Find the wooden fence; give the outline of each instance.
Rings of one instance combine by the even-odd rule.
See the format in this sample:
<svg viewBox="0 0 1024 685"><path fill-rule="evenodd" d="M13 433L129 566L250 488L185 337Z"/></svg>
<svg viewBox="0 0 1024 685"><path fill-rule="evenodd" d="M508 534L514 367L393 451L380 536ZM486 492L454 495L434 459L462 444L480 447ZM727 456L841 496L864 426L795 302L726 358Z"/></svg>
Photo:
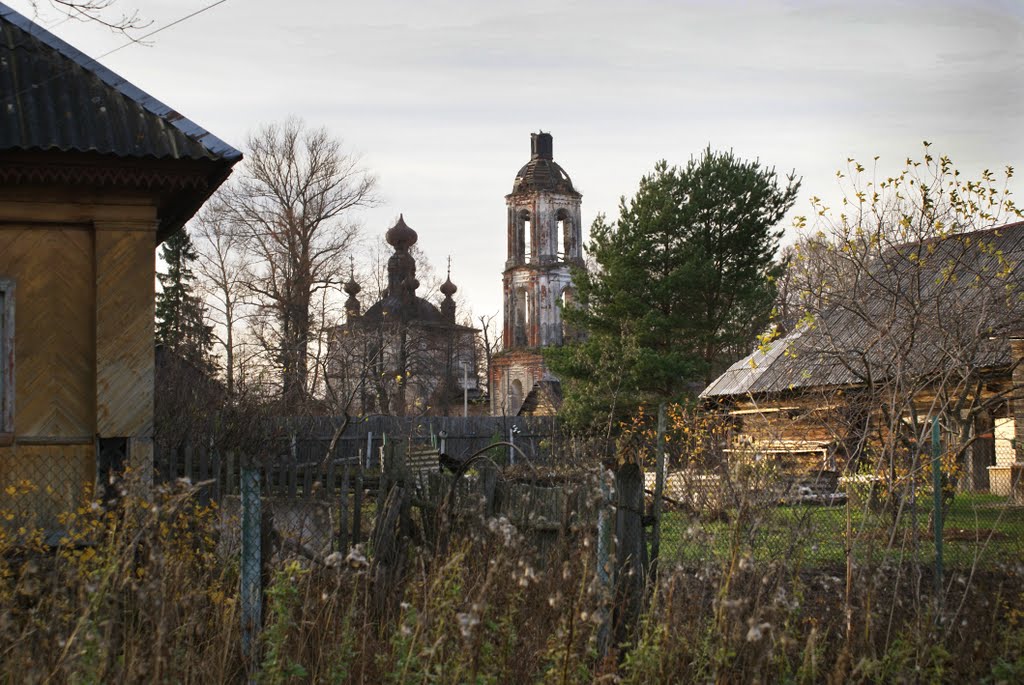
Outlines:
<svg viewBox="0 0 1024 685"><path fill-rule="evenodd" d="M356 470L370 474L381 472L382 448L390 442L406 444L406 450L429 447L462 460L498 441L512 442L518 449L503 448L494 457L499 463L512 464L524 457L532 463L543 463L551 459L557 434L556 420L548 417L397 417L373 416L351 420L340 435L335 435L343 420L336 417L274 418L269 457L259 462L263 494L270 496L292 498L335 497L342 492L347 473L353 478ZM181 478L201 485L200 496L203 501L218 501L226 496L237 494L242 464L238 453L221 444L215 433L187 440L173 448L157 448L154 463L157 482L172 482Z"/></svg>

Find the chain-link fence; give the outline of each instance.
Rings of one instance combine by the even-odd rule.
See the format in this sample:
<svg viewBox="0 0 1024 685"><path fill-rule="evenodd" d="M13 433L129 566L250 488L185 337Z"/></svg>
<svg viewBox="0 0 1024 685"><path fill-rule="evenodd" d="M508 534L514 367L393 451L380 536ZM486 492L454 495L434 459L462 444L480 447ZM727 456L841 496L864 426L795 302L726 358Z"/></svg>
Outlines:
<svg viewBox="0 0 1024 685"><path fill-rule="evenodd" d="M659 484L656 439L648 435L643 449L648 507L653 513L655 496L661 496L659 553L663 562L693 567L712 561L720 564L780 561L807 569L840 571L852 563L859 567L910 564L941 577L944 569L955 571L1018 572L1024 553L1024 508L1016 485L1022 471L1014 462L1012 418L997 420L995 434L975 437L970 445L979 455L994 447L994 458L987 468L988 487L978 487L963 477L959 463L969 459L945 432L927 436L927 442L886 461L863 459L858 463L849 459L840 472L825 449L815 454L800 454L790 445L770 451L755 444L739 445L727 430L710 443L700 437L684 447L662 438L667 456Z"/></svg>

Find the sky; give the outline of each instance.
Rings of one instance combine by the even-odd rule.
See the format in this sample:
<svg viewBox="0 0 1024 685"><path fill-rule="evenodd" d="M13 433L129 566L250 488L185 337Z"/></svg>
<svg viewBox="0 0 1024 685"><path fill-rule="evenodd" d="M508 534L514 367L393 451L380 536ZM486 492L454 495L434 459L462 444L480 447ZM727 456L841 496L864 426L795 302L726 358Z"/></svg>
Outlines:
<svg viewBox="0 0 1024 685"><path fill-rule="evenodd" d="M808 213L810 196L838 197L835 173L850 158L867 161L879 155L879 172L895 171L928 140L966 174L1024 164L1024 4L1018 0L810 1L533 1L414 0L363 2L229 0L100 60L109 68L243 151L247 134L262 124L297 115L343 140L379 178L382 206L359 214L367 242L379 240L400 212L419 235L419 246L438 271L451 255L452 277L477 315L499 312L506 245L505 202L517 170L529 160L529 133L544 129L554 135L554 156L582 194L585 227L600 212L615 216L620 196L634 194L639 180L661 158L680 165L710 145L802 177L804 186L792 215ZM97 56L124 45L125 38L95 24L65 19L44 0L4 0L89 55ZM216 0L116 0L115 11L137 11L155 30Z"/></svg>

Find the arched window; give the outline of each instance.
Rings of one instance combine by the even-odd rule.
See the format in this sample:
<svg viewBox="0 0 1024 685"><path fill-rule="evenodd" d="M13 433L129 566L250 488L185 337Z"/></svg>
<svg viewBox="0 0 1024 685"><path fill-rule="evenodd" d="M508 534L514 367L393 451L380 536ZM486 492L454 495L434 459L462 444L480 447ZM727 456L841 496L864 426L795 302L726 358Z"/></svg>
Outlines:
<svg viewBox="0 0 1024 685"><path fill-rule="evenodd" d="M568 211L560 208L556 214L555 243L555 254L560 261L564 261L568 256L567 252L568 248L571 243L572 219Z"/></svg>
<svg viewBox="0 0 1024 685"><path fill-rule="evenodd" d="M530 262L532 257L532 228L528 213L524 219L523 223L524 249L524 262Z"/></svg>
<svg viewBox="0 0 1024 685"><path fill-rule="evenodd" d="M513 346L526 346L529 344L528 339L528 333L530 322L530 306L529 293L526 288L517 288L515 292L514 305L515 317L514 321L513 342Z"/></svg>
<svg viewBox="0 0 1024 685"><path fill-rule="evenodd" d="M515 215L515 235L516 263L525 263L530 261L532 242L532 224L530 211L521 208Z"/></svg>
<svg viewBox="0 0 1024 685"><path fill-rule="evenodd" d="M525 339L524 344L530 346L534 344L531 333L534 315L533 309L534 305L533 298L533 294L530 289L526 288L521 291L524 305L524 329Z"/></svg>
<svg viewBox="0 0 1024 685"><path fill-rule="evenodd" d="M509 393L509 400L508 413L513 415L518 413L524 399L522 382L518 379L512 381Z"/></svg>

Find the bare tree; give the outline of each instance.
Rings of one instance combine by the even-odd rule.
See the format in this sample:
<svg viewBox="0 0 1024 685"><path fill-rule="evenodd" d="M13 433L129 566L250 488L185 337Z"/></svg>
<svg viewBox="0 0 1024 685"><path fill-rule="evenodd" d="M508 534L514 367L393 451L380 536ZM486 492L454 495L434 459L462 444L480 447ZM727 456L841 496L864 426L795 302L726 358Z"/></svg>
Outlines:
<svg viewBox="0 0 1024 685"><path fill-rule="evenodd" d="M235 395L235 374L238 363L236 357L239 345L235 329L244 322L247 307L250 303L250 292L247 286L251 279L251 255L241 237L231 230L224 207L215 199L206 206L193 222L195 241L198 257L196 264L213 329L214 338L224 351L226 392L230 398Z"/></svg>
<svg viewBox="0 0 1024 685"><path fill-rule="evenodd" d="M152 23L141 19L137 10L121 13L119 17L115 18L114 5L119 4L117 0L46 0L48 4L61 14L71 19L94 22L135 40L132 33L147 27ZM37 17L40 9L40 0L32 0L31 5Z"/></svg>
<svg viewBox="0 0 1024 685"><path fill-rule="evenodd" d="M478 359L482 360L484 364L483 372L485 387L491 390L489 386L491 375L492 360L494 355L500 352L501 336L498 329L499 313L497 312L487 315L479 315L478 320L481 332L479 339L482 354L478 354Z"/></svg>
<svg viewBox="0 0 1024 685"><path fill-rule="evenodd" d="M247 284L265 321L259 338L280 371L280 397L290 410L301 406L311 395L308 354L324 326L319 320L317 302L324 292L336 289L345 278L344 259L352 249L360 228L351 215L355 209L376 205L376 178L362 166L359 156L349 152L323 128L309 129L301 120L293 118L281 124L267 124L248 137L246 165L220 196L234 233L254 259L251 277Z"/></svg>

